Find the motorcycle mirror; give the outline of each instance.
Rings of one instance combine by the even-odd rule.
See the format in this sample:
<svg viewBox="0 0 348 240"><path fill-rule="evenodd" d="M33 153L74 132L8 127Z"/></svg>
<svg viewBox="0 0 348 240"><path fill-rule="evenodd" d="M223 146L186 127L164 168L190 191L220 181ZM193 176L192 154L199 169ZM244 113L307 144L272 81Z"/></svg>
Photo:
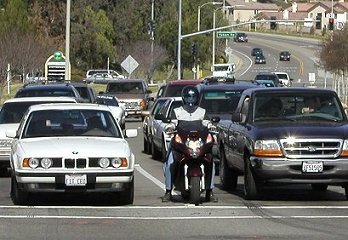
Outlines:
<svg viewBox="0 0 348 240"><path fill-rule="evenodd" d="M211 118L211 122L216 123L218 123L220 121L220 117L216 116L215 116Z"/></svg>

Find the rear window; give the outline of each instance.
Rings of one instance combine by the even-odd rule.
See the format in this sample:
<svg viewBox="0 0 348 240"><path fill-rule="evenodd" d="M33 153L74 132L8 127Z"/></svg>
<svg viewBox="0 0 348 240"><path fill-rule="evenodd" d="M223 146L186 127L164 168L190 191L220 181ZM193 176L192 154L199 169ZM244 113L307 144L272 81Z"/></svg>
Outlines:
<svg viewBox="0 0 348 240"><path fill-rule="evenodd" d="M15 96L16 98L19 97L44 97L55 96L59 96L76 97L74 91L73 93L72 89L67 88L65 89L28 89L19 91Z"/></svg>
<svg viewBox="0 0 348 240"><path fill-rule="evenodd" d="M236 108L237 106L242 93L242 90L236 90L234 91L211 91L203 92L199 106L207 110L205 111L208 113L229 113L233 112Z"/></svg>

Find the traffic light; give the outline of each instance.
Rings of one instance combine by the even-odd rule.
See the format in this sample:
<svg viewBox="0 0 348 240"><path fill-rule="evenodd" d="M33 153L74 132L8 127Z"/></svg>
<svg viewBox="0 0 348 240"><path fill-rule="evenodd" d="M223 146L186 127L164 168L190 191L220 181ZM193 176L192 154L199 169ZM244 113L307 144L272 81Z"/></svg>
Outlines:
<svg viewBox="0 0 348 240"><path fill-rule="evenodd" d="M334 18L329 18L329 25L328 26L329 30L334 30Z"/></svg>
<svg viewBox="0 0 348 240"><path fill-rule="evenodd" d="M192 54L193 56L197 56L198 52L198 43L196 42L195 41L192 45Z"/></svg>
<svg viewBox="0 0 348 240"><path fill-rule="evenodd" d="M273 21L270 22L270 29L275 30L277 26L277 24L274 20L276 20L276 17L275 16L271 16L271 20L273 20Z"/></svg>
<svg viewBox="0 0 348 240"><path fill-rule="evenodd" d="M316 16L316 29L321 29L322 25L321 18L321 16Z"/></svg>

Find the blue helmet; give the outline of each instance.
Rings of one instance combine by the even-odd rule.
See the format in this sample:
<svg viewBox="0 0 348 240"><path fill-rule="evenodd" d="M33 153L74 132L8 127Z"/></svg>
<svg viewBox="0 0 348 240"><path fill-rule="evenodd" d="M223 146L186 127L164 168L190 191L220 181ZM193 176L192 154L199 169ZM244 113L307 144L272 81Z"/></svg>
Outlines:
<svg viewBox="0 0 348 240"><path fill-rule="evenodd" d="M199 93L198 89L194 86L187 86L183 88L182 93L182 98L183 104L191 107L197 105L198 103L199 97Z"/></svg>

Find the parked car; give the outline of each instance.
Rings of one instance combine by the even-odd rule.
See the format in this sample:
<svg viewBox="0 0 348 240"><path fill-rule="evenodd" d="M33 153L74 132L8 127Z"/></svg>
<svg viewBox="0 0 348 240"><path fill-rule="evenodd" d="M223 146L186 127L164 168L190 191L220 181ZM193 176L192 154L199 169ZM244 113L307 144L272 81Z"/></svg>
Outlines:
<svg viewBox="0 0 348 240"><path fill-rule="evenodd" d="M257 48L252 48L251 52L251 56L255 56L260 54L263 55L263 52L261 48L255 47Z"/></svg>
<svg viewBox="0 0 348 240"><path fill-rule="evenodd" d="M24 97L22 98L15 98L6 100L1 108L0 113L0 175L5 174L10 166L10 147L12 142L11 138L6 137L6 130L17 130L20 122L24 114L31 105L46 103L75 103L77 102L75 98L67 97Z"/></svg>
<svg viewBox="0 0 348 240"><path fill-rule="evenodd" d="M269 72L260 72L255 76L254 80L271 80L273 81L275 87L279 87L282 86L280 81L278 77L275 73ZM258 81L260 82L262 81Z"/></svg>
<svg viewBox="0 0 348 240"><path fill-rule="evenodd" d="M248 37L246 33L242 32L237 32L234 37L234 42L248 42Z"/></svg>
<svg viewBox="0 0 348 240"><path fill-rule="evenodd" d="M121 195L116 195L122 204L132 204L134 197L134 171L135 157L119 126L112 115L110 109L106 106L91 104L69 104L45 104L31 106L22 120L18 131L8 131L6 136L14 138L11 148L11 196L13 203L19 205L26 204L32 199L29 193L46 192L74 193L89 192L107 192L114 194L119 191ZM137 129L126 129L126 137L137 137ZM52 148L52 143L56 143Z"/></svg>
<svg viewBox="0 0 348 240"><path fill-rule="evenodd" d="M84 102L89 103L95 103L97 95L97 94L94 88L90 85L84 82L72 81L71 80L70 84L75 87L75 88L79 93Z"/></svg>
<svg viewBox="0 0 348 240"><path fill-rule="evenodd" d="M282 85L283 86L284 86L288 87L292 85L292 83L293 79L291 78L290 77L288 73L286 72L274 72L278 77Z"/></svg>
<svg viewBox="0 0 348 240"><path fill-rule="evenodd" d="M119 101L116 96L112 95L98 95L96 98L96 104L105 105L108 107L119 124L122 130L123 129L124 131L126 122L125 119L125 114L126 110L125 106L120 104Z"/></svg>
<svg viewBox="0 0 348 240"><path fill-rule="evenodd" d="M105 74L109 76L110 78L117 79L122 79L126 78L125 76L114 70L108 69L91 69L86 72L86 79L88 79L92 77L93 75L98 74Z"/></svg>
<svg viewBox="0 0 348 240"><path fill-rule="evenodd" d="M279 55L279 60L282 61L290 61L290 57L291 55L289 51L281 51Z"/></svg>
<svg viewBox="0 0 348 240"><path fill-rule="evenodd" d="M327 89L301 88L250 88L243 92L236 110L232 115L232 119L220 121L217 126L218 130L218 145L221 153L220 170L221 187L232 190L236 188L239 174L244 176L244 191L246 199L256 199L264 194L264 187L282 184L310 184L314 191L325 191L329 185L337 185L345 188L345 194L348 199L348 120L337 93Z"/></svg>
<svg viewBox="0 0 348 240"><path fill-rule="evenodd" d="M153 131L151 134L151 148L152 158L155 159L165 158L171 138L171 135L168 135L166 132L168 126L172 125L172 124L161 121L165 118L171 118L173 123L177 122L174 108L182 106L182 97L173 97L166 101L165 104L161 108L160 112L154 115L155 121L153 121Z"/></svg>
<svg viewBox="0 0 348 240"><path fill-rule="evenodd" d="M181 96L182 89L187 86L195 86L201 83L201 81L199 80L174 80L168 82L164 85L159 88L156 98L163 97L177 97Z"/></svg>
<svg viewBox="0 0 348 240"><path fill-rule="evenodd" d="M169 98L167 97L160 97L162 98L157 98L150 110L141 112L143 113L144 118L142 126L143 130L143 145L144 153L152 154L151 153L152 139L152 135L154 131L153 128L153 122L158 120L154 120L154 116L158 113Z"/></svg>
<svg viewBox="0 0 348 240"><path fill-rule="evenodd" d="M48 84L26 84L21 87L16 93L14 97L16 98L23 97L51 97L58 96L73 97L77 99L78 101L82 102L84 101L78 91L72 84L68 83L50 83Z"/></svg>
<svg viewBox="0 0 348 240"><path fill-rule="evenodd" d="M142 114L141 116L141 112L148 109L149 102L155 100L149 95L152 93L149 89L146 80L140 79L121 79L108 82L105 93L109 95L113 95L118 98L120 103L124 104L126 108L126 117L142 117L142 120L144 120Z"/></svg>
<svg viewBox="0 0 348 240"><path fill-rule="evenodd" d="M266 64L266 59L263 54L257 54L255 57L255 64Z"/></svg>

